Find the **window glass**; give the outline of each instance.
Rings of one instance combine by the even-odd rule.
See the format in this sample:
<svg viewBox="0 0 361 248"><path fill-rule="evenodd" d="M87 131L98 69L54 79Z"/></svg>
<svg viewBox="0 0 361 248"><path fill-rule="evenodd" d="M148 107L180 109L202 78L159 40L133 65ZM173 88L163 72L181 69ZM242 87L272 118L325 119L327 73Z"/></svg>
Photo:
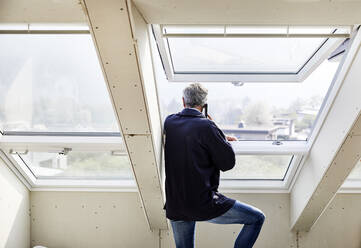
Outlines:
<svg viewBox="0 0 361 248"><path fill-rule="evenodd" d="M326 38L321 36L336 32L344 34L350 32L349 28L341 27L306 27L298 26L286 28L288 26L235 26L231 25L221 26L216 25L212 26L193 25L183 26L167 25L163 27L162 33L170 36L165 39L168 47L172 67L174 74L288 74L297 74L327 40L334 42L336 38ZM301 37L286 37L287 34L292 35L298 35ZM234 37L237 35L247 35L243 37ZM277 35L282 35L285 37L277 37ZM212 33L215 37L210 37ZM271 35L266 38L265 35Z"/></svg>
<svg viewBox="0 0 361 248"><path fill-rule="evenodd" d="M288 168L292 160L293 156L291 155L236 155L236 163L235 167L231 170L226 172L221 173L221 179L245 179L249 180L256 179L279 180L283 180L286 174Z"/></svg>
<svg viewBox="0 0 361 248"><path fill-rule="evenodd" d="M317 116L324 101L340 62L325 60L311 74L307 79L300 83L246 83L240 86L228 82L218 83L202 83L208 90L208 113L226 134L235 136L241 140L307 140L311 132ZM168 82L156 47L153 41L153 49L155 69L162 117L163 121L167 115L181 111L183 109L182 98L182 90L190 83L172 82Z"/></svg>
<svg viewBox="0 0 361 248"><path fill-rule="evenodd" d="M0 122L4 131L73 132L119 132L116 120L102 72L90 34L43 35L39 34L18 34L14 35L0 34Z"/></svg>
<svg viewBox="0 0 361 248"><path fill-rule="evenodd" d="M264 73L297 73L322 44L325 39L321 38L168 38L170 54L173 64L174 73L255 73L259 74Z"/></svg>
<svg viewBox="0 0 361 248"><path fill-rule="evenodd" d="M93 179L129 179L133 178L130 162L126 155L118 156L113 155L109 152L76 152L71 151L66 155L59 155L58 153L38 152L30 152L25 155L13 155L17 160L21 159L28 167L37 178L51 178L60 179L64 178Z"/></svg>

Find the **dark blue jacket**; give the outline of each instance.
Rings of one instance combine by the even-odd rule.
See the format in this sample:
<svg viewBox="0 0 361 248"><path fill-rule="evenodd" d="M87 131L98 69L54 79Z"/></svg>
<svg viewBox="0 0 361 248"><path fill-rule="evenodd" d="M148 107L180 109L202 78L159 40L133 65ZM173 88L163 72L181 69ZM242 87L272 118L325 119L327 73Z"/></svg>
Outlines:
<svg viewBox="0 0 361 248"><path fill-rule="evenodd" d="M235 154L230 144L226 141L225 136L221 130L216 126L214 122L208 119L200 112L194 109L185 108L182 112L168 116L165 121L164 126L165 134L166 138L165 143L165 164L166 180L165 184L166 194L166 206L165 204L167 218L174 220L198 221L207 220L220 216L231 208L235 201L224 196L218 192L220 170L225 171L232 169L235 164Z"/></svg>

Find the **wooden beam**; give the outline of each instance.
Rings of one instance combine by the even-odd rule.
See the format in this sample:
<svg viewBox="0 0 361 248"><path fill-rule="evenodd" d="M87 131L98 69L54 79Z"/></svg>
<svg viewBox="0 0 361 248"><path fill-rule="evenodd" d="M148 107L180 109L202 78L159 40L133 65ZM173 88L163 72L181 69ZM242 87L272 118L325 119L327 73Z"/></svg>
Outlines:
<svg viewBox="0 0 361 248"><path fill-rule="evenodd" d="M98 53L111 98L130 159L139 191L140 197L148 223L151 229L167 229L167 223L163 209L163 198L158 167L160 150L160 137L161 132L158 106L154 89L155 85L154 78L151 80L153 70L145 47L148 41L138 34L144 34L144 29L137 32L132 24L131 8L125 0L83 0L83 6L88 18L90 28Z"/></svg>

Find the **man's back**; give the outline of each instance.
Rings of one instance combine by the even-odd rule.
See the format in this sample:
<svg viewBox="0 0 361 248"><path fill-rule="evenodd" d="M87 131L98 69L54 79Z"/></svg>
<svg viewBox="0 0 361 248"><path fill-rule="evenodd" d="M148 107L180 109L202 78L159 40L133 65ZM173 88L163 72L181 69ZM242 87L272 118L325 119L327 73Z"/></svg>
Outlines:
<svg viewBox="0 0 361 248"><path fill-rule="evenodd" d="M164 125L166 137L165 148L166 190L167 204L166 202L167 217L172 220L208 220L223 214L233 206L234 200L225 197L217 192L218 188L220 170L225 171L233 168L235 163L235 155L231 146L226 140L224 135L213 122L209 120L201 113L194 109L186 108L181 112L167 117Z"/></svg>

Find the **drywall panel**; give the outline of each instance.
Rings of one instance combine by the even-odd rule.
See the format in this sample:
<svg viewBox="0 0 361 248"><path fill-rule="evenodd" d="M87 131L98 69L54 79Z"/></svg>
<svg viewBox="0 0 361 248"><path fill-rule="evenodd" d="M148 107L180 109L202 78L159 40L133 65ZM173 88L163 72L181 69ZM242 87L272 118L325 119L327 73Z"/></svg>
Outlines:
<svg viewBox="0 0 361 248"><path fill-rule="evenodd" d="M25 248L29 247L30 241L30 228L29 205L29 191L20 181L7 166L4 161L0 157L0 248Z"/></svg>
<svg viewBox="0 0 361 248"><path fill-rule="evenodd" d="M77 0L51 0L31 0L33 1L25 0L0 0L0 22L9 23L37 23L41 22L46 23L86 23L86 18L81 8L81 6Z"/></svg>
<svg viewBox="0 0 361 248"><path fill-rule="evenodd" d="M159 248L159 235L158 231L152 232L149 228L137 193L111 193L89 192L31 192L31 240L32 245L42 245L52 248L97 248L101 247L112 248L137 248L141 247L154 248Z"/></svg>
<svg viewBox="0 0 361 248"><path fill-rule="evenodd" d="M277 248L296 247L295 240L295 234L290 231L288 217L289 219L289 194L226 194L229 196L240 201L250 204L262 210L267 217L259 237L254 247L257 248ZM196 248L208 248L233 247L236 238L242 226L243 225L220 225L203 222L197 222L196 233ZM170 231L162 231L161 247L168 248L175 247L171 229Z"/></svg>
<svg viewBox="0 0 361 248"><path fill-rule="evenodd" d="M358 96L361 89L359 82L361 78L361 54L360 50L361 33L358 32L352 43L350 48L345 56L342 64L335 76L336 84L341 83L341 86L327 115L322 127L302 168L291 192L291 226L299 230L308 230L316 220L332 197L329 193L335 194L342 183L339 181L346 177L356 163L354 157L355 153L349 153L349 157L344 158L343 164L335 164L333 161L339 152L342 151L342 146L354 124L357 120L361 107L361 98ZM358 146L358 140L354 138L355 143L350 145ZM342 173L337 170L341 165ZM335 175L331 173L338 171ZM338 167L333 170L332 167Z"/></svg>
<svg viewBox="0 0 361 248"><path fill-rule="evenodd" d="M46 245L50 248L81 248L104 247L108 248L117 247L130 248L134 247L161 248L175 248L171 230L162 232L159 240L158 231L151 232L145 219L137 193L62 192L31 192L31 209L32 219L31 226L32 230L31 237L33 245ZM320 219L309 232L300 232L297 239L296 233L290 231L289 222L289 194L228 194L228 196L260 208L266 214L266 221L254 248L337 248L341 247L354 248L361 248L361 194L337 194L334 199ZM197 248L208 248L233 247L233 243L242 225L219 225L207 223L197 223L196 240Z"/></svg>
<svg viewBox="0 0 361 248"><path fill-rule="evenodd" d="M166 24L187 24L191 23L220 24L287 24L312 25L329 24L354 24L361 23L361 0L338 0L334 1L324 0L319 0L315 1L311 0L260 0L256 1L252 0L245 0L241 1L237 0L200 0L196 1L192 0L173 1L165 0L134 0L135 4L149 23Z"/></svg>
<svg viewBox="0 0 361 248"><path fill-rule="evenodd" d="M337 195L318 221L313 227L310 232L299 232L299 248L339 248L343 247L352 248L361 248L361 194L337 194Z"/></svg>

